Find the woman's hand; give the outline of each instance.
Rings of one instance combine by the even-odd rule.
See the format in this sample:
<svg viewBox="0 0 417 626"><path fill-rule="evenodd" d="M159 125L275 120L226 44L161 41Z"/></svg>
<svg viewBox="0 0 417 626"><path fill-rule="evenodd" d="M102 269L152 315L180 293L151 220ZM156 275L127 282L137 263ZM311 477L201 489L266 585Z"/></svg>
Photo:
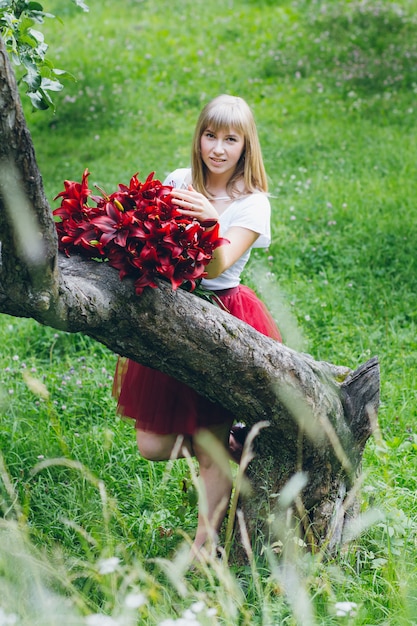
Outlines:
<svg viewBox="0 0 417 626"><path fill-rule="evenodd" d="M207 226L212 226L219 220L219 214L206 197L193 189L192 185L189 185L187 189L173 189L170 194L172 198L172 202L182 214L196 219L204 225L206 223Z"/></svg>

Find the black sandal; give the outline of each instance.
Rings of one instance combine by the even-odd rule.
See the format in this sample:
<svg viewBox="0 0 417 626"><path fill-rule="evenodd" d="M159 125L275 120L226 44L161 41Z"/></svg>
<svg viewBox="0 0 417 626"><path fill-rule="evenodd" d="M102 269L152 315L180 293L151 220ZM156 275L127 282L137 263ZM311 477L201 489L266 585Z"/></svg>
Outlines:
<svg viewBox="0 0 417 626"><path fill-rule="evenodd" d="M237 423L231 427L229 434L229 451L232 458L235 462L239 464L241 459L242 454L244 445L249 431L248 427L241 423Z"/></svg>

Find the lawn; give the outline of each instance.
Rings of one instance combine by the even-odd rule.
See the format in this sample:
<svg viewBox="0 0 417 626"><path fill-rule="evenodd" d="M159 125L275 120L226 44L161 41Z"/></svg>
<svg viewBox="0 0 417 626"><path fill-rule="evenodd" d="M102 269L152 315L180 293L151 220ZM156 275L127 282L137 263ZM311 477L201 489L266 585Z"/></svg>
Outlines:
<svg viewBox="0 0 417 626"><path fill-rule="evenodd" d="M361 513L356 533L334 560L296 550L284 569L276 555L258 557L248 568L228 567L214 560L192 574L183 572L182 542L193 534L196 523L194 465L185 461L151 464L139 457L131 424L116 419L111 387L116 356L87 337L60 333L31 321L0 316L1 477L0 482L0 623L106 626L128 624L275 625L282 624L417 625L417 429L417 188L416 165L417 63L417 0L329 0L223 0L90 0L87 14L69 0L45 0L44 8L59 17L42 25L54 65L73 74L54 97L56 111L33 112L21 89L24 107L51 208L66 179L79 180L88 166L92 180L109 192L136 172L144 179L152 170L160 180L175 167L187 167L194 123L203 104L220 92L243 96L252 106L258 124L269 181L273 214L273 241L268 251L255 253L244 278L266 301L282 330L285 343L318 359L354 368L375 354L381 362L380 428L366 447L360 486Z"/></svg>

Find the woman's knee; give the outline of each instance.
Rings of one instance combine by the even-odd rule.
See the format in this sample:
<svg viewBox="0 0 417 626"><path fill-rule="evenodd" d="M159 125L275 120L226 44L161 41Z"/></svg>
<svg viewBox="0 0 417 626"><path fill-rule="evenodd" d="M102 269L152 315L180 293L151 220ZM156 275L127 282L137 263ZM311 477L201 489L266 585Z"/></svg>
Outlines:
<svg viewBox="0 0 417 626"><path fill-rule="evenodd" d="M163 435L145 431L137 430L137 443L140 454L144 458L151 461L158 461L167 460L171 458L177 437L176 435Z"/></svg>

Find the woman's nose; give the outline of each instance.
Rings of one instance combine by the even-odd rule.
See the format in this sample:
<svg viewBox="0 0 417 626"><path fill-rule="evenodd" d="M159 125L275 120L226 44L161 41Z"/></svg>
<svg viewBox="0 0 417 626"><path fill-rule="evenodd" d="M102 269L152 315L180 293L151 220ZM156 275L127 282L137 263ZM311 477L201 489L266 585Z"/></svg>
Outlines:
<svg viewBox="0 0 417 626"><path fill-rule="evenodd" d="M218 140L215 145L214 148L215 153L222 153L224 150L224 148L222 140Z"/></svg>

